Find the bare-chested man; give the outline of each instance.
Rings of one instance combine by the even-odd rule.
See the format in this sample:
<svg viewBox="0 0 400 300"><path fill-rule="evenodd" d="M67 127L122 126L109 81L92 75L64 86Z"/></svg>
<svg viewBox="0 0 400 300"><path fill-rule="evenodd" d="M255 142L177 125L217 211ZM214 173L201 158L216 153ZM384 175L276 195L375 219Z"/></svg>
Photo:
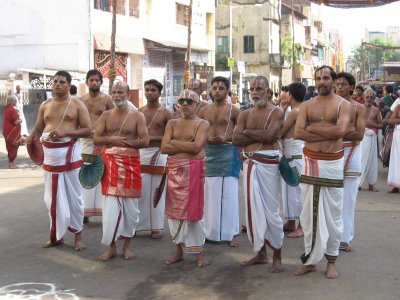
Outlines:
<svg viewBox="0 0 400 300"><path fill-rule="evenodd" d="M63 244L63 237L67 230L75 234L75 251L86 249L81 236L83 228L83 208L82 189L78 177L80 168L82 164L81 155L81 145L77 138L90 136L91 128L89 114L84 104L76 98L70 96L71 76L67 71L58 71L53 78L53 91L54 97L41 104L35 126L32 133L27 139L26 144L31 143L34 136L41 136L44 154L44 161L42 165L45 172L45 190L44 199L50 215L50 240L42 246L46 248Z"/></svg>
<svg viewBox="0 0 400 300"><path fill-rule="evenodd" d="M368 190L374 192L379 191L374 187L378 180L378 151L377 138L378 130L382 128L383 124L381 115L378 109L374 106L376 94L370 87L364 91L364 96L366 109L365 116L365 131L363 140L361 146L361 154L362 160L361 169L360 188L361 188L365 180L368 184Z"/></svg>
<svg viewBox="0 0 400 300"><path fill-rule="evenodd" d="M293 83L288 86L287 100L281 100L281 106L283 101L287 101L290 108L287 113L283 126L279 133L279 137L283 140L283 150L285 157L289 159L289 165L298 169L300 175L302 168L302 157L304 145L304 141L298 139L294 139L294 130L300 106L303 101L306 91L306 87L301 83ZM284 210L284 216L287 221L284 225L284 231L291 231L287 236L291 238L301 237L304 235L299 221L297 228L296 226L296 220L299 220L303 205L303 199L300 185L296 186L291 186L282 179L282 199Z"/></svg>
<svg viewBox="0 0 400 300"><path fill-rule="evenodd" d="M239 234L238 182L241 166L237 147L232 145L232 138L233 130L236 125L240 111L236 106L225 102L229 89L229 79L217 76L212 81L212 92L214 100L212 104L203 107L199 113L199 117L209 121L210 127L206 149L205 178L205 217L204 215L206 234L206 239L210 241L219 242L227 241L231 247L236 247L240 245L235 237Z"/></svg>
<svg viewBox="0 0 400 300"><path fill-rule="evenodd" d="M305 141L305 147L303 153L303 169L301 178L304 203L300 219L304 233L305 253L301 256L304 266L295 271L293 275L302 275L315 270L318 262L325 256L328 260L326 272L326 278L336 278L338 274L335 267L335 262L339 252L342 225L343 183L343 157L344 153L342 144L343 136L350 133L349 128L351 104L346 100L334 94L334 86L337 75L330 66L320 66L315 73L316 86L319 95L301 105L294 132L294 137Z"/></svg>
<svg viewBox="0 0 400 300"><path fill-rule="evenodd" d="M93 129L96 125L97 121L104 111L111 110L114 106L110 96L100 91L101 86L103 82L103 76L98 70L92 69L87 72L86 81L89 91L90 92L81 97L82 101L88 109L91 123ZM91 189L83 189L84 213L84 223L89 223L89 217L102 215L103 196L101 192L101 182ZM98 147L94 147L92 138L81 138L82 148L82 158L84 162L89 164L95 156L99 154L100 148Z"/></svg>
<svg viewBox="0 0 400 300"><path fill-rule="evenodd" d="M166 125L169 120L173 118L172 112L162 107L159 101L163 87L161 83L154 79L150 79L144 83L144 90L147 101L147 105L138 110L144 114L146 119L146 123L149 135L149 148L140 149L140 154L142 174L142 197L139 203L140 216L137 231L150 231L152 239L158 239L162 237L161 232L164 228L165 195L164 191L160 191L162 194L155 208L153 202L156 188L159 188L163 175L166 171L167 155L161 153L160 148Z"/></svg>
<svg viewBox="0 0 400 300"><path fill-rule="evenodd" d="M336 94L344 98L351 104L349 133L343 137L344 157L344 173L343 208L342 214L343 218L343 231L339 249L347 252L351 252L352 248L351 244L354 237L354 222L356 201L359 187L361 171L361 150L360 141L363 139L365 127L365 106L352 99L351 96L355 86L355 79L352 74L344 72L339 73L335 84L336 88Z"/></svg>
<svg viewBox="0 0 400 300"><path fill-rule="evenodd" d="M392 186L392 190L388 193L398 193L400 186L400 170L399 166L400 154L400 105L397 105L394 110L389 119L387 123L391 126L395 126L394 130L390 157L388 177L388 185Z"/></svg>
<svg viewBox="0 0 400 300"><path fill-rule="evenodd" d="M205 146L207 141L209 126L208 122L197 117L195 113L200 101L198 95L194 91L188 90L184 90L179 97L178 103L181 117L177 119L173 119L168 122L162 142L161 148L162 152L168 154L168 180L166 202L166 216L168 220L170 231L173 241L176 246L176 254L171 258L166 260L165 264L169 265L183 260L184 252L188 254L194 254L196 258L196 266L203 267L209 264L203 254L203 247L205 240L205 232L203 216L204 204L204 168Z"/></svg>
<svg viewBox="0 0 400 300"><path fill-rule="evenodd" d="M256 76L250 83L250 95L255 106L239 114L238 122L233 135L233 144L244 147L242 154L246 159L243 165L243 183L245 195L247 232L248 237L257 255L249 260L242 262L244 266L267 263L266 245L273 249L273 262L269 272L275 273L282 272L281 253L283 238L283 222L279 214L280 204L279 192L280 186L280 176L278 168L279 156L279 150L275 144L278 138L278 134L283 122L284 114L282 110L268 102L268 80L262 76Z"/></svg>
<svg viewBox="0 0 400 300"><path fill-rule="evenodd" d="M114 83L112 89L112 99L116 108L104 112L98 120L94 133L93 141L95 145L108 147L102 152L105 168L102 180L102 192L105 196L103 208L103 234L102 243L109 246L108 250L98 257L105 262L117 254L116 242L120 237L124 239L123 254L124 259L133 259L134 255L130 247L131 239L134 235L137 224L139 220L138 201L141 196L141 189L142 185L139 153L139 149L148 147L149 141L145 118L142 113L130 110L128 104L129 87L127 83L121 81Z"/></svg>

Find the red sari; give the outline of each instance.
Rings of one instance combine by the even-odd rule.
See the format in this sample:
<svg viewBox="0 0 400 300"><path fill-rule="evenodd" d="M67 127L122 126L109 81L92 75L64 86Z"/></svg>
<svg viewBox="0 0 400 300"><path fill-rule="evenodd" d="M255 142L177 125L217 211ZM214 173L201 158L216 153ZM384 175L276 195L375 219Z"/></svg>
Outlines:
<svg viewBox="0 0 400 300"><path fill-rule="evenodd" d="M19 119L19 115L14 106L9 104L4 111L3 133L6 143L6 147L8 154L8 159L11 164L17 156L19 145L19 140L21 136L21 124L16 125L13 123Z"/></svg>

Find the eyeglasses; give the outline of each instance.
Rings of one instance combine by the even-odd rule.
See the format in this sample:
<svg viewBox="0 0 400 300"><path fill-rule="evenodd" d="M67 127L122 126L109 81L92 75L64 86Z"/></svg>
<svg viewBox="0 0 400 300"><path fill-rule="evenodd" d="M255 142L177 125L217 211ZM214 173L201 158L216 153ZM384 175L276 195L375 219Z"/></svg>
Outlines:
<svg viewBox="0 0 400 300"><path fill-rule="evenodd" d="M338 82L337 81L336 86L343 86L344 87L349 86L349 84L344 82Z"/></svg>
<svg viewBox="0 0 400 300"><path fill-rule="evenodd" d="M192 105L194 101L193 99L187 98L182 98L177 100L180 105L182 105L186 102L188 105Z"/></svg>

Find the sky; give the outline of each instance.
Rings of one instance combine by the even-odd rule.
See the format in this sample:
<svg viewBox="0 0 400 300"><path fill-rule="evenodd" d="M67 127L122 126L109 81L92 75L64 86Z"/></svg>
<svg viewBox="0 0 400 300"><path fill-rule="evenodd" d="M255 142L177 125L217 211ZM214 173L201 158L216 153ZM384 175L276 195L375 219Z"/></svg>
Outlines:
<svg viewBox="0 0 400 300"><path fill-rule="evenodd" d="M400 1L398 1L393 3L381 6L368 8L359 8L347 9L333 8L325 6L321 6L322 22L329 28L338 29L340 34L343 38L344 57L346 57L351 54L351 49L355 46L360 44L365 35L365 28L369 31L381 31L385 32L386 26L400 26Z"/></svg>

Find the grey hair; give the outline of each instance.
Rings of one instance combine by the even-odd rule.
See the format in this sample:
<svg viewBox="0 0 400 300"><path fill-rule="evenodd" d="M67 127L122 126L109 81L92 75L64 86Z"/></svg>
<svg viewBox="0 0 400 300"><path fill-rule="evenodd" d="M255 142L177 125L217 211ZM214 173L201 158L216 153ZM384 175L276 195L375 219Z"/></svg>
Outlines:
<svg viewBox="0 0 400 300"><path fill-rule="evenodd" d="M372 93L372 94L375 98L376 94L376 92L371 88L369 87L364 90L364 94L368 93Z"/></svg>
<svg viewBox="0 0 400 300"><path fill-rule="evenodd" d="M17 101L17 97L14 95L11 95L7 96L6 102L6 106L10 105L14 102L12 101Z"/></svg>

